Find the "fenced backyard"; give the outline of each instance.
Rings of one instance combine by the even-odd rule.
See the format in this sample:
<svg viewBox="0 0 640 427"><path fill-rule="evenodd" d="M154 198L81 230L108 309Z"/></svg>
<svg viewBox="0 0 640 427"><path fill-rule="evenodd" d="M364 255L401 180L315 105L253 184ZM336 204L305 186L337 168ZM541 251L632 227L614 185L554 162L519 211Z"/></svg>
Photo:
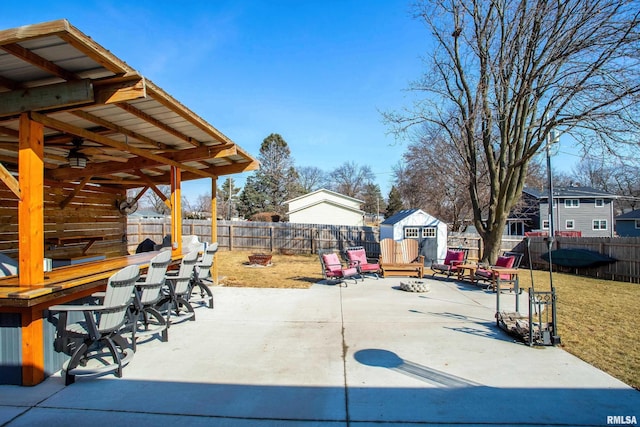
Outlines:
<svg viewBox="0 0 640 427"><path fill-rule="evenodd" d="M337 249L342 250L350 246L363 246L369 255L376 258L379 254L379 229L375 227L336 226L319 224L303 224L233 221L218 221L217 228L218 243L221 250L252 251L258 253L305 254L316 253L322 249ZM637 283L640 283L640 238L610 238L556 237L554 248L582 248L605 254L616 259L615 263L596 268L560 269L563 271L579 275ZM151 219L129 218L127 229L127 243L129 252L134 254L139 243L148 238L160 244L165 236L170 234L171 227L169 219ZM506 251L512 250L526 254L522 266L528 266L529 253L534 268L548 269L548 265L540 256L547 251L547 241L542 237L531 237L529 243L522 237L514 236L505 236L502 241L501 250ZM482 252L482 242L478 235L462 234L449 234L447 245L451 247L468 248L470 260L477 260ZM196 235L202 241L211 241L211 225L209 220L183 220L182 235Z"/></svg>

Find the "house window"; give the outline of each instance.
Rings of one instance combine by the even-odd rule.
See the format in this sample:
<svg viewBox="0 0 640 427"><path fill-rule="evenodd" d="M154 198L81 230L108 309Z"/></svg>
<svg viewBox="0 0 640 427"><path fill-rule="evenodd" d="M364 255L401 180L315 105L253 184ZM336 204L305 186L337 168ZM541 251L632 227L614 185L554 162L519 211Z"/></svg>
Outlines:
<svg viewBox="0 0 640 427"><path fill-rule="evenodd" d="M549 220L543 220L542 223L542 229L549 229Z"/></svg>
<svg viewBox="0 0 640 427"><path fill-rule="evenodd" d="M565 199L565 208L575 208L579 207L580 203L579 204L579 199Z"/></svg>
<svg viewBox="0 0 640 427"><path fill-rule="evenodd" d="M414 238L414 239L419 237L419 228L417 227L406 227L404 230L404 237L407 238Z"/></svg>
<svg viewBox="0 0 640 427"><path fill-rule="evenodd" d="M422 237L425 238L436 238L436 228L434 227L424 227L422 230Z"/></svg>
<svg viewBox="0 0 640 427"><path fill-rule="evenodd" d="M574 220L570 219L567 219L565 223L565 227L567 230L571 230L574 229Z"/></svg>
<svg viewBox="0 0 640 427"><path fill-rule="evenodd" d="M604 207L604 200L602 199L595 199L595 207Z"/></svg>
<svg viewBox="0 0 640 427"><path fill-rule="evenodd" d="M640 219L636 219L635 222L635 227L636 229L640 229Z"/></svg>
<svg viewBox="0 0 640 427"><path fill-rule="evenodd" d="M593 230L607 230L607 220L593 220Z"/></svg>

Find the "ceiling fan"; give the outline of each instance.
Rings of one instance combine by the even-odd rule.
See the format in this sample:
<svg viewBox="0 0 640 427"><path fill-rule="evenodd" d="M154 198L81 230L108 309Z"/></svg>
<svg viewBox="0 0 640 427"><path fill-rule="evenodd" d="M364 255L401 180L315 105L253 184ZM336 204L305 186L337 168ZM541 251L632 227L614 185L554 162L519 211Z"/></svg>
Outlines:
<svg viewBox="0 0 640 427"><path fill-rule="evenodd" d="M86 141L78 137L74 137L71 141L71 147L69 143L51 144L45 143L45 147L51 147L65 149L69 149L67 157L70 167L79 168L84 168L89 160L93 162L100 160L123 162L127 162L129 158L117 155L118 150L112 149L114 148L105 147L89 142L88 146Z"/></svg>

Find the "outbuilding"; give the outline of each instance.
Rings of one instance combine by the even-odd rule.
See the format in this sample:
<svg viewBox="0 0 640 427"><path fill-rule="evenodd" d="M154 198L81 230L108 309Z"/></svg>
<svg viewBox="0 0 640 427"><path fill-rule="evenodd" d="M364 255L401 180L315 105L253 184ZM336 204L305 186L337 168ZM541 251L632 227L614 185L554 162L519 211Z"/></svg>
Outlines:
<svg viewBox="0 0 640 427"><path fill-rule="evenodd" d="M390 238L397 241L404 239L415 239L419 241L420 247L420 252L425 258L425 262L431 263L433 261L442 262L446 256L447 244L447 224L428 214L420 209L411 209L407 210L403 210L388 218L380 224L380 239Z"/></svg>
<svg viewBox="0 0 640 427"><path fill-rule="evenodd" d="M304 195L303 195L285 202L289 207L288 215L290 223L325 224L333 225L364 226L364 213L360 208L364 201L357 199L325 189L320 189Z"/></svg>

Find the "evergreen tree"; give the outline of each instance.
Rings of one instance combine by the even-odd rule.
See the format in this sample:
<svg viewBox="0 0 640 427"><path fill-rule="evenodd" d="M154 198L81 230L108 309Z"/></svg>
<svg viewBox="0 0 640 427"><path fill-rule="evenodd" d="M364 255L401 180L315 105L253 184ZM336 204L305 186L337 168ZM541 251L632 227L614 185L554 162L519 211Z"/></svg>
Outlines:
<svg viewBox="0 0 640 427"><path fill-rule="evenodd" d="M403 205L400 193L393 185L389 193L387 207L385 213L385 218L389 218L398 212L403 209Z"/></svg>
<svg viewBox="0 0 640 427"><path fill-rule="evenodd" d="M381 193L379 185L373 183L369 183L364 186L362 197L364 201L362 209L369 214L373 214L377 216L380 212L385 210L385 203Z"/></svg>
<svg viewBox="0 0 640 427"><path fill-rule="evenodd" d="M234 216L237 210L238 195L241 189L235 186L234 180L229 177L217 189L217 217L229 219Z"/></svg>
<svg viewBox="0 0 640 427"><path fill-rule="evenodd" d="M281 135L277 134L271 134L263 140L258 158L260 162L260 168L255 174L255 179L253 182L255 191L263 198L263 207L261 211L273 211L282 215L286 212L287 208L284 202L290 198L290 194L297 189L297 181L298 177L288 145Z"/></svg>
<svg viewBox="0 0 640 427"><path fill-rule="evenodd" d="M255 176L251 176L247 178L244 188L240 194L237 206L238 213L241 217L248 218L252 217L256 213L265 211L265 199L263 195L258 189Z"/></svg>

